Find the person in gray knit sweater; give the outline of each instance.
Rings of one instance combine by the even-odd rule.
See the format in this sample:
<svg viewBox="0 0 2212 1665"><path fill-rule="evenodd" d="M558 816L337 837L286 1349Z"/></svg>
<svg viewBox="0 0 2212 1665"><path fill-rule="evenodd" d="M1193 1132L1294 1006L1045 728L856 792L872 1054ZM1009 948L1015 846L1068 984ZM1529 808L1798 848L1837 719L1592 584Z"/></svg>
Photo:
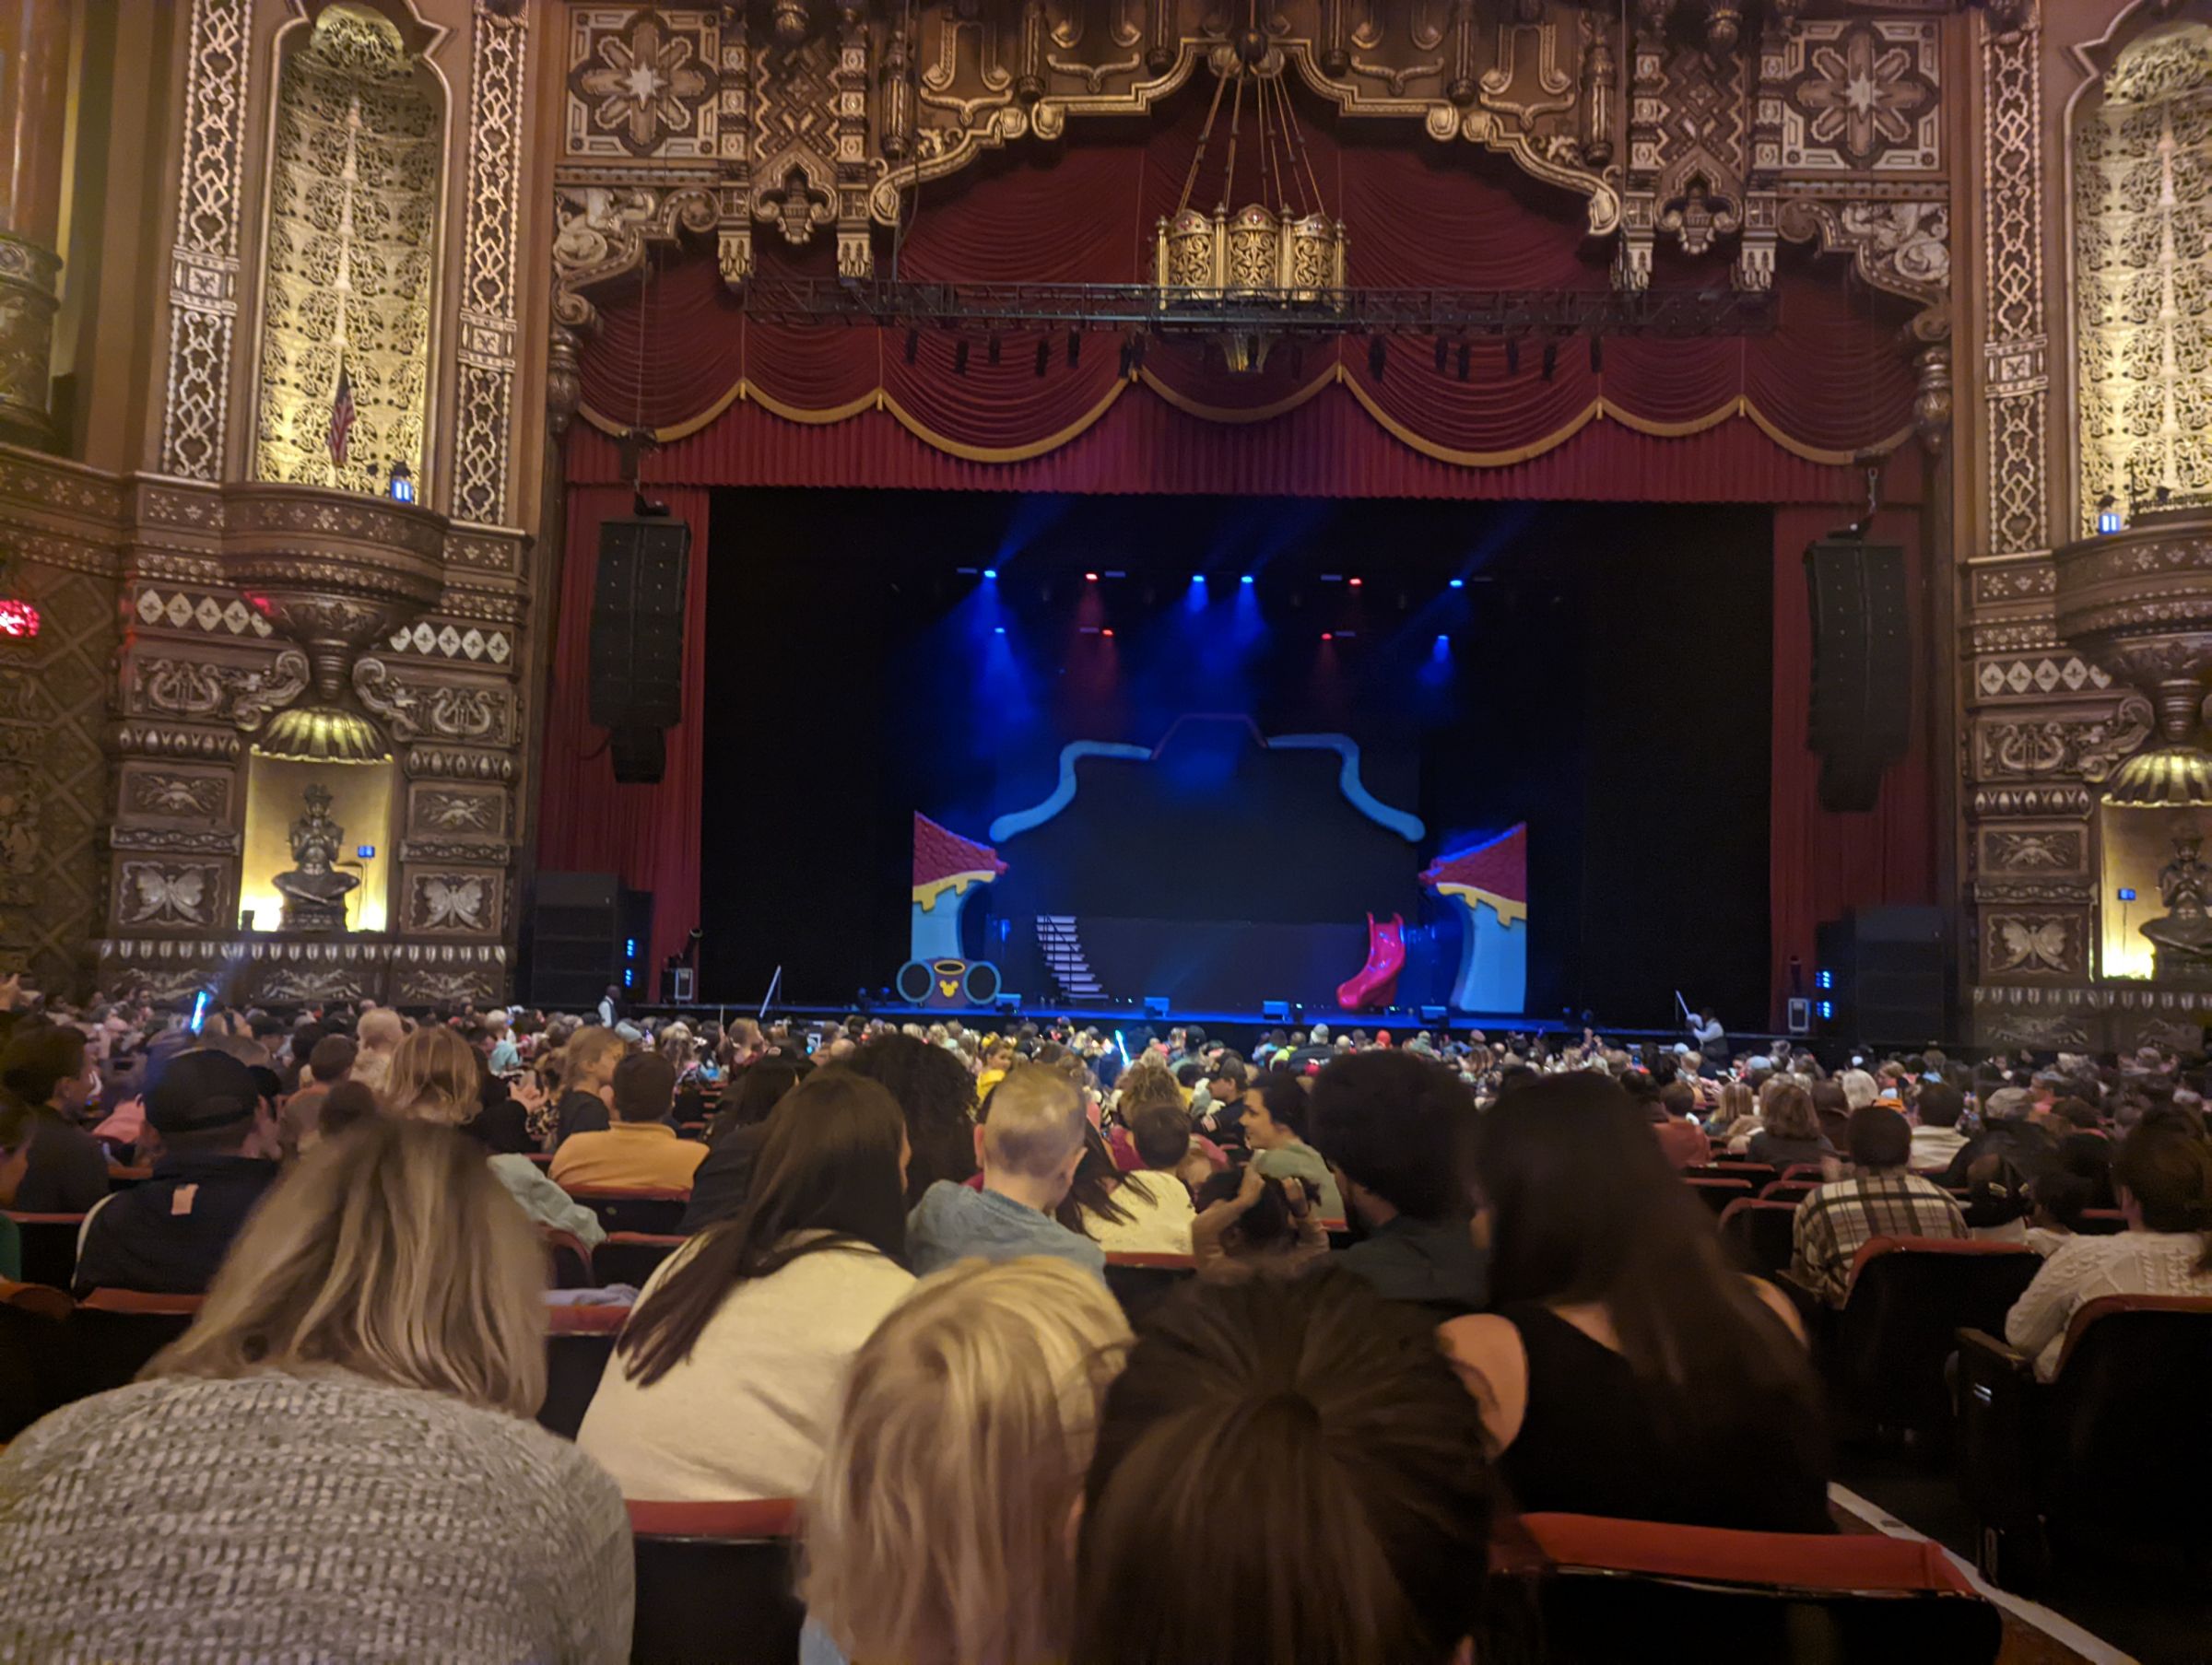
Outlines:
<svg viewBox="0 0 2212 1665"><path fill-rule="evenodd" d="M543 1265L532 1228L471 1142L443 1128L381 1116L313 1150L268 1195L234 1246L191 1330L129 1386L79 1401L43 1418L0 1455L0 1660L76 1661L445 1662L452 1665L611 1665L629 1657L633 1596L629 1520L616 1483L583 1453L529 1421L544 1393Z"/></svg>

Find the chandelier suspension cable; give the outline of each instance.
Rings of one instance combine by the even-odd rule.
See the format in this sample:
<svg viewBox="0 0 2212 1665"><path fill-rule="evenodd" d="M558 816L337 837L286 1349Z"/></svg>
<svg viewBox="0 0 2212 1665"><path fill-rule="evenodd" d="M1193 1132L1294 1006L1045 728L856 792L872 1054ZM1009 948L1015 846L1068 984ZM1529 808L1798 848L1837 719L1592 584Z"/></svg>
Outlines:
<svg viewBox="0 0 2212 1665"><path fill-rule="evenodd" d="M1289 183L1283 188L1283 208L1290 207L1293 194L1297 197L1296 217L1302 218L1321 209L1322 205L1317 195L1310 196L1303 182L1299 179L1292 135L1297 123L1287 78L1277 82L1274 95L1282 130L1278 138L1283 153L1277 170L1278 182L1287 178Z"/></svg>
<svg viewBox="0 0 2212 1665"><path fill-rule="evenodd" d="M1218 211L1224 217L1228 215L1233 204L1235 173L1241 132L1241 105L1244 88L1244 76L1241 69L1236 77L1229 144L1226 156L1222 193Z"/></svg>
<svg viewBox="0 0 2212 1665"><path fill-rule="evenodd" d="M1302 125L1288 118L1288 89L1281 89L1285 101L1286 123L1296 145L1298 156L1304 168L1307 184L1312 189L1312 213L1324 213L1324 203L1312 165Z"/></svg>
<svg viewBox="0 0 2212 1665"><path fill-rule="evenodd" d="M1176 208L1177 215L1187 209L1208 148L1223 95L1226 90L1226 79L1218 78L1214 94Z"/></svg>

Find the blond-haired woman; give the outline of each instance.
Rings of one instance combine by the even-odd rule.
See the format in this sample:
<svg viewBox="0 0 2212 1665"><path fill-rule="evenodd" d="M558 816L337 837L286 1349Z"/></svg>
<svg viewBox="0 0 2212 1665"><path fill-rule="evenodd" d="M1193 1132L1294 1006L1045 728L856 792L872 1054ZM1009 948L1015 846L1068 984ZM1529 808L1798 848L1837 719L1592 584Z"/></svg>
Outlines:
<svg viewBox="0 0 2212 1665"><path fill-rule="evenodd" d="M479 1126L480 1063L475 1050L451 1027L429 1025L407 1035L394 1055L383 1106L392 1116L440 1124L474 1134ZM489 1167L535 1225L572 1234L589 1248L605 1240L605 1229L593 1211L576 1202L524 1155L492 1153L488 1157Z"/></svg>
<svg viewBox="0 0 2212 1665"><path fill-rule="evenodd" d="M381 1095L385 1088L394 1055L406 1034L406 1023L398 1013L389 1008L372 1007L363 1012L355 1028L359 1050L350 1073L352 1079L360 1081Z"/></svg>
<svg viewBox="0 0 2212 1665"><path fill-rule="evenodd" d="M595 1026L581 1029L561 1047L558 1061L555 1143L574 1132L609 1130L614 1070L628 1049L628 1042L613 1028Z"/></svg>
<svg viewBox="0 0 2212 1665"><path fill-rule="evenodd" d="M633 1587L627 1518L616 1485L582 1453L528 1421L544 1392L542 1263L535 1242L468 1142L431 1125L377 1117L308 1153L266 1198L236 1242L192 1329L131 1384L51 1414L0 1455L0 1656L41 1658L616 1662L628 1657Z"/></svg>
<svg viewBox="0 0 2212 1665"><path fill-rule="evenodd" d="M802 1665L829 1665L841 1658L913 1665L1042 1665L1067 1656L1074 1596L1072 1528L1105 1391L1121 1366L1130 1332L1119 1307L1095 1278L1062 1260L1033 1256L994 1264L968 1260L924 1280L855 1355L818 1483L806 1508L806 1557L800 1592L810 1609Z"/></svg>

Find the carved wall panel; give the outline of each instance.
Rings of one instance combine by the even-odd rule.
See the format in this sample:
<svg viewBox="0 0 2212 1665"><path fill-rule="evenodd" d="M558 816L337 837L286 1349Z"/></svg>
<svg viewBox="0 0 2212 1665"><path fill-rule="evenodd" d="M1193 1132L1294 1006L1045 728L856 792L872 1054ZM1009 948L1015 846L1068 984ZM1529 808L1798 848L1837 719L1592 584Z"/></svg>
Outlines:
<svg viewBox="0 0 2212 1665"><path fill-rule="evenodd" d="M2049 548L2047 453L2048 345L2043 282L2043 138L2040 12L2034 0L2009 22L1986 12L1981 20L1983 65L1982 205L1985 249L1983 276L1986 548L1997 554Z"/></svg>
<svg viewBox="0 0 2212 1665"><path fill-rule="evenodd" d="M463 292L458 345L453 518L499 526L508 523L518 306L518 226L525 170L522 143L530 9L499 7L476 0L472 17L468 169L462 244Z"/></svg>
<svg viewBox="0 0 2212 1665"><path fill-rule="evenodd" d="M503 926L504 875L497 871L417 872L410 878L403 927L410 932L465 934L474 936L499 935Z"/></svg>
<svg viewBox="0 0 2212 1665"><path fill-rule="evenodd" d="M229 408L231 346L238 310L239 260L249 62L251 0L192 0L182 127L183 149L170 284L171 333L162 430L161 473L192 480L214 481L222 472Z"/></svg>

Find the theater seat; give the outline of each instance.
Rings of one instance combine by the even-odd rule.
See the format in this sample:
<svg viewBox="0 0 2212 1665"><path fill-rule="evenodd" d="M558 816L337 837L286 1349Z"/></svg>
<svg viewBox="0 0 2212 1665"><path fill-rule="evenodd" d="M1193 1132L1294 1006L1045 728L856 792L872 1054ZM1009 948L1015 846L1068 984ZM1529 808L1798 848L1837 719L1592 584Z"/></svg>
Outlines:
<svg viewBox="0 0 2212 1665"><path fill-rule="evenodd" d="M548 1277L550 1286L559 1289L597 1288L599 1280L594 1273L592 1249L572 1233L541 1225L540 1235L548 1254Z"/></svg>
<svg viewBox="0 0 2212 1665"><path fill-rule="evenodd" d="M65 1293L51 1286L0 1281L0 1445L7 1442L63 1400L65 1392L62 1372L65 1354L64 1324L74 1306Z"/></svg>
<svg viewBox="0 0 2212 1665"><path fill-rule="evenodd" d="M629 1503L636 1569L636 1604L631 1651L632 1665L794 1665L805 1612L794 1592L794 1547L796 1505L789 1499L720 1503Z"/></svg>
<svg viewBox="0 0 2212 1665"><path fill-rule="evenodd" d="M2012 1589L2031 1589L2049 1574L2053 1536L2212 1549L2212 1523L2204 1504L2212 1492L2212 1444L2202 1436L2203 1409L2212 1391L2212 1297L2111 1296L2087 1302L2069 1323L2055 1379L2041 1385L2027 1357L1977 1329L1960 1336L1959 1450L1960 1490L1978 1518L1978 1559L1990 1579Z"/></svg>
<svg viewBox="0 0 2212 1665"><path fill-rule="evenodd" d="M158 1353L186 1331L204 1301L201 1296L163 1294L102 1288L92 1293L73 1311L65 1331L72 1380L70 1397L80 1397L129 1384Z"/></svg>
<svg viewBox="0 0 2212 1665"><path fill-rule="evenodd" d="M2001 1333L2006 1313L2043 1262L2024 1245L1983 1241L1879 1237L1862 1246L1853 1263L1845 1301L1828 1331L1821 1355L1838 1411L1871 1427L1946 1435L1953 1420L1944 1363L1957 1349L1957 1331L1970 1327Z"/></svg>
<svg viewBox="0 0 2212 1665"><path fill-rule="evenodd" d="M548 1306L547 1310L547 1394L535 1419L547 1429L572 1440L597 1389L617 1337L630 1310L627 1306Z"/></svg>
<svg viewBox="0 0 2212 1665"><path fill-rule="evenodd" d="M1545 1659L1551 1665L1595 1665L1664 1657L1771 1661L1942 1661L1946 1665L1983 1665L1996 1659L2003 1641L2002 1617L1935 1543L1875 1536L1777 1534L1537 1513L1521 1520L1544 1562L1535 1577L1515 1573L1500 1581L1538 1608Z"/></svg>
<svg viewBox="0 0 2212 1665"><path fill-rule="evenodd" d="M23 1280L68 1291L72 1285L77 1239L85 1217L83 1214L35 1214L6 1211L20 1233Z"/></svg>
<svg viewBox="0 0 2212 1665"><path fill-rule="evenodd" d="M2088 1236L2116 1235L2127 1229L2126 1216L2118 1210L2083 1210L2077 1225L2078 1234Z"/></svg>
<svg viewBox="0 0 2212 1665"><path fill-rule="evenodd" d="M1821 1163L1795 1163L1785 1167L1780 1174L1780 1178L1786 1181L1794 1180L1806 1180L1817 1184L1824 1181L1827 1172Z"/></svg>
<svg viewBox="0 0 2212 1665"><path fill-rule="evenodd" d="M1787 1268L1793 1260L1795 1202L1739 1198L1731 1202L1719 1217L1722 1235L1736 1254L1741 1269L1760 1273L1777 1273Z"/></svg>
<svg viewBox="0 0 2212 1665"><path fill-rule="evenodd" d="M1793 1205L1802 1201L1819 1186L1822 1181L1782 1179L1771 1182L1762 1188L1758 1194L1760 1201L1786 1202Z"/></svg>
<svg viewBox="0 0 2212 1665"><path fill-rule="evenodd" d="M677 1234L690 1198L689 1190L653 1188L571 1190L571 1200L593 1210L608 1234L619 1232L655 1235Z"/></svg>
<svg viewBox="0 0 2212 1665"><path fill-rule="evenodd" d="M688 1239L677 1235L623 1232L612 1234L591 1253L592 1269L599 1284L626 1284L641 1289L657 1268Z"/></svg>
<svg viewBox="0 0 2212 1665"><path fill-rule="evenodd" d="M1751 1197L1753 1190L1747 1181L1735 1178L1708 1179L1691 1178L1685 1181L1700 1198L1716 1215L1723 1214L1732 1202Z"/></svg>
<svg viewBox="0 0 2212 1665"><path fill-rule="evenodd" d="M1194 1256L1163 1253L1109 1252L1106 1257L1106 1282L1132 1323L1177 1287L1190 1281L1195 1274Z"/></svg>
<svg viewBox="0 0 2212 1665"><path fill-rule="evenodd" d="M1687 1179L1740 1179L1751 1184L1755 1190L1779 1178L1777 1171L1769 1165L1731 1160L1719 1160L1681 1169L1682 1177Z"/></svg>

